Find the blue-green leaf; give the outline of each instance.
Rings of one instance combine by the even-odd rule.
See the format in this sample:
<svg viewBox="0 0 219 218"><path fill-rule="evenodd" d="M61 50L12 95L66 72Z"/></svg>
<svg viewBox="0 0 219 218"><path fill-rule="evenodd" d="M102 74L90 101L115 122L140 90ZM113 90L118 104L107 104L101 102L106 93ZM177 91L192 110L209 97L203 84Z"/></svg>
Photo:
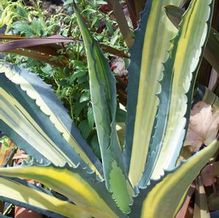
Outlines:
<svg viewBox="0 0 219 218"><path fill-rule="evenodd" d="M13 139L16 144L20 146L31 155L41 160L48 160L56 165L64 165L66 162L75 167L80 161L85 167L86 164L102 178L101 174L101 165L84 140L80 135L66 111L49 86L45 84L35 75L12 65L1 64L0 69L0 102L1 100L0 109L0 129Z"/></svg>
<svg viewBox="0 0 219 218"><path fill-rule="evenodd" d="M153 155L154 151L149 147L150 143L156 144L157 142L151 142L151 138L154 133L153 128L156 128L155 122L158 106L161 100L162 93L161 86L166 86L164 80L163 85L159 84L163 77L163 64L168 57L168 49L170 48L171 44L170 40L174 37L177 32L177 30L166 16L164 6L171 4L179 5L180 1L178 0L148 0L141 19L139 29L135 34L135 42L133 47L131 50L131 63L129 69L128 99L127 108L127 129L126 133L125 158L129 167L129 177L133 185L137 186L144 171L147 158L149 152L150 158L154 159ZM160 138L165 125L165 120L161 124L160 122L163 118L156 122L160 125ZM171 79L171 74L165 77L165 79ZM168 102L167 107L162 117L164 117L168 107ZM157 138L158 143L161 140ZM165 107L164 102L163 98L163 106ZM167 87L166 92L169 92Z"/></svg>
<svg viewBox="0 0 219 218"><path fill-rule="evenodd" d="M4 201L9 202L16 205L30 209L54 218L62 218L66 217L71 218L79 218L77 217L89 218L93 216L101 218L104 215L100 212L86 207L81 207L66 201L61 200L52 196L45 192L43 192L38 188L34 188L26 183L0 177L0 199Z"/></svg>
<svg viewBox="0 0 219 218"><path fill-rule="evenodd" d="M214 1L210 0L203 1L201 0L193 0L182 19L177 36L172 41L173 45L170 52L170 56L164 65L165 67L164 74L172 70L173 73L172 89L170 107L168 117L167 126L164 137L162 140L162 148L152 176L155 180L156 179L163 174L163 170L165 169L169 170L174 168L182 146L188 124L195 81L198 67L202 57L203 51L209 31L213 8Z"/></svg>
<svg viewBox="0 0 219 218"><path fill-rule="evenodd" d="M149 186L145 189L141 190L139 195L134 199L134 203L131 211L130 218L141 218L148 217L146 218L165 217L175 217L175 216L184 200L185 195L191 184L193 180L197 177L201 170L208 162L212 158L216 155L219 149L219 142L215 140L207 147L193 156L184 163L172 171L166 173L164 177L157 181L151 181Z"/></svg>
<svg viewBox="0 0 219 218"><path fill-rule="evenodd" d="M63 167L56 167L52 165L48 166L34 166L14 167L0 168L0 175L6 177L17 177L25 179L32 179L45 185L46 186L68 198L72 202L73 202L78 206L85 209L91 213L93 212L102 214L103 217L111 217L122 216L121 211L117 208L116 204L113 200L111 194L107 190L105 186L104 182L97 181L96 176L93 172L93 174L87 173L86 169L84 169L80 166L73 168L66 165Z"/></svg>
<svg viewBox="0 0 219 218"><path fill-rule="evenodd" d="M126 175L122 158L121 146L120 146L116 130L116 121L115 123L117 105L116 92L116 82L114 77L110 69L109 65L100 48L97 42L94 40L80 15L80 13L74 4L74 8L78 23L81 31L87 57L89 76L89 81L93 112L95 121L103 166L103 168L106 184L109 189L113 194L115 200L122 211L127 213L129 210L129 206L131 202L131 187L129 183ZM123 186L123 189L118 190L117 185ZM113 181L118 178L117 184Z"/></svg>

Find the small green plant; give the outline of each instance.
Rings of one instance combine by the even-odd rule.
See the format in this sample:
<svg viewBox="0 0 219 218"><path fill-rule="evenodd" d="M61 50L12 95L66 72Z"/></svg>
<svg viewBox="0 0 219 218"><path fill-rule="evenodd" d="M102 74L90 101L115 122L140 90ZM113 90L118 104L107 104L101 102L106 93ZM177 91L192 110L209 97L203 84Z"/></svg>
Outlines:
<svg viewBox="0 0 219 218"><path fill-rule="evenodd" d="M192 181L199 175L200 171L218 152L219 144L217 139L186 161L177 165L179 155L187 129L196 76L209 33L214 1L192 0L177 29L168 18L165 11L166 6L172 4L179 7L181 0L148 0L141 18L139 28L136 32L134 44L131 50L131 62L129 68L127 115L125 143L124 147L119 143L116 127L117 98L115 77L112 73L107 60L103 54L97 41L93 38L84 21L77 6L73 3L74 11L83 40L87 59L91 102L101 156L101 162L93 153L77 129L63 106L57 99L50 87L35 75L28 72L22 68L1 62L0 71L0 127L15 143L26 151L34 158L31 164L18 167L0 168L0 198L11 203L22 205L52 217L93 217L97 218L108 217L145 217L150 218L165 217L170 218L175 216L181 205ZM33 179L43 184L46 189L30 186L22 180L13 178Z"/></svg>

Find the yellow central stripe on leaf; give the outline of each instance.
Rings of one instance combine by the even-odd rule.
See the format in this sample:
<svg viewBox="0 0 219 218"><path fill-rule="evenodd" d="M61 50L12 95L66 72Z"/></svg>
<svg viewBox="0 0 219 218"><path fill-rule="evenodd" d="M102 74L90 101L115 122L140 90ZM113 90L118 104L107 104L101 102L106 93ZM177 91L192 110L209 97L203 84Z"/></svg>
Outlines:
<svg viewBox="0 0 219 218"><path fill-rule="evenodd" d="M8 177L20 177L26 179L33 179L51 188L55 191L64 195L65 196L77 205L81 206L92 207L104 211L107 215L107 213L111 216L115 217L115 213L112 210L107 204L99 195L94 188L77 173L72 172L64 168L55 168L51 166L47 167L41 167L34 166L30 167L26 167L0 168L0 175Z"/></svg>
<svg viewBox="0 0 219 218"><path fill-rule="evenodd" d="M136 112L131 158L130 162L129 175L131 181L133 185L137 185L142 174L144 170L146 160L150 142L152 130L159 101L158 97L156 96L160 91L161 88L159 82L162 78L163 64L168 55L168 50L170 46L170 41L176 32L176 28L172 25L165 15L164 6L172 3L172 2L176 5L178 5L180 1L162 0L152 0L152 5L148 21L147 26L146 32L144 38L144 43L142 53L141 68L140 73L138 97Z"/></svg>
<svg viewBox="0 0 219 218"><path fill-rule="evenodd" d="M21 77L20 75L15 73L10 69L2 65L1 70L5 73L6 77L7 77L15 83L21 86L22 90L25 90L29 97L36 100L36 104L40 107L41 111L48 115L51 121L55 126L63 135L64 139L70 144L75 151L76 153L80 154L81 157L84 162L88 164L91 169L102 179L103 179L101 175L98 171L95 166L90 160L86 154L80 147L75 140L69 131L59 118L53 113L51 107L50 109L36 90L35 90L33 86L26 81L25 78Z"/></svg>
<svg viewBox="0 0 219 218"><path fill-rule="evenodd" d="M107 217L111 217L104 214L104 211L98 211L93 208L85 207L80 207L66 201L64 201L37 190L28 187L18 183L4 178L0 178L0 196L3 196L10 199L36 207L40 209L53 212L69 218L89 218L93 216L97 217L98 218Z"/></svg>
<svg viewBox="0 0 219 218"><path fill-rule="evenodd" d="M172 88L172 92L168 122L167 131L166 131L162 149L157 165L153 174L153 179L158 179L163 173L163 169L171 169L175 163L179 152L179 150L177 154L177 145L178 149L182 144L183 139L185 134L185 130L186 118L184 117L186 113L188 105L188 99L186 95L188 92L191 85L191 81L199 62L202 50L208 31L207 21L210 19L211 11L209 5L212 4L212 0L193 0L192 3L183 18L183 21L180 25L180 30L177 43L177 49L175 53L175 57L172 57L174 63L173 67L174 75Z"/></svg>
<svg viewBox="0 0 219 218"><path fill-rule="evenodd" d="M117 105L116 96L116 81L110 69L109 64L101 50L96 40L91 35L80 14L80 12L74 4L74 10L82 36L87 57L89 77L89 81L93 111L97 132L98 139L101 154L106 187L113 193L113 198L122 212L128 213L131 202L131 193L129 190L130 187L127 181L125 170L122 159L121 147L117 136L115 118L116 120L116 109ZM116 179L117 183L113 182L115 174L118 175ZM118 191L118 184L124 188Z"/></svg>
<svg viewBox="0 0 219 218"><path fill-rule="evenodd" d="M208 162L208 161L218 153L219 145L219 141L215 140L207 147L192 157L187 161L177 168L172 172L170 172L158 183L155 186L145 197L141 210L141 218L145 218L145 217L149 218L170 217L175 217L175 216L181 205L183 203L182 198L185 194L190 186L193 180L197 177L201 170ZM172 193L170 198L170 193Z"/></svg>

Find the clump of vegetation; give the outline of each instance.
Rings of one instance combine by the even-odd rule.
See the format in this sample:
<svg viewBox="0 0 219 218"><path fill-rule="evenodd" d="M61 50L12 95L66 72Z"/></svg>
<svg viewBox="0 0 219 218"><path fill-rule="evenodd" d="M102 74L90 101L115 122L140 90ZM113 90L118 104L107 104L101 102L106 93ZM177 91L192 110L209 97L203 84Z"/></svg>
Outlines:
<svg viewBox="0 0 219 218"><path fill-rule="evenodd" d="M198 145L196 149L185 154L187 147L183 148L187 129L191 129L189 122L191 107L195 100L193 94L197 85L196 81L203 56L217 69L218 65L214 60L219 57L212 47L216 48L219 44L217 32L211 28L214 1L193 0L188 2L179 0L147 1L140 20L139 12L144 4L127 0L124 7L117 0L109 0L107 5L112 9L124 42L130 49L130 56L120 50L102 44L98 38L97 31L81 11L86 11L87 7L83 8L84 1L77 5L74 1L65 2L70 18L61 30L68 26L66 33L62 32L63 36L57 35L34 38L27 38L21 35L2 35L1 39L11 41L0 44L0 51L32 57L45 63L44 67L49 67L52 75L44 76L43 80L54 81L48 85L35 73L31 73L25 68L33 69L24 62L23 68L7 63L3 60L0 64L0 127L16 144L20 148L26 151L31 158L20 167L0 167L0 198L5 201L22 206L52 217L62 216L69 217L93 217L97 218L108 217L176 217L192 208L187 204L192 199L186 193L190 191L194 180L197 191L192 215L199 216L206 207L206 197L203 201L203 182L209 183L199 177L201 170L208 164L200 176L205 177L212 163L216 161L219 148L218 135L216 131L210 141L204 141L205 145ZM112 70L116 66L115 61L110 65L111 52L129 60L127 93L116 86L116 77ZM117 126L118 122L120 95L121 90L127 101L125 117L125 135L119 135ZM198 98L211 104L207 111L218 107L218 97L203 87L197 90ZM96 132L96 142L100 151L99 158L88 145L87 125L91 125ZM76 91L80 104L69 99L75 87L81 87L79 81L84 75L87 86ZM81 112L76 116L74 109L85 102L87 124L83 123ZM73 111L69 110L71 117L53 91L51 85L67 107L73 106ZM214 178L218 175L214 170L209 181L214 184ZM40 186L24 181L30 179L36 181ZM79 34L78 38L71 37L74 31ZM68 94L61 92L68 86ZM131 26L138 27L134 34ZM53 74L56 68L61 75ZM126 19L127 14L124 9L129 12L130 18ZM211 208L215 208L215 202L211 202ZM76 44L80 50L74 51ZM74 28L75 19L78 27ZM119 67L122 72L126 67ZM80 47L82 39L84 47Z"/></svg>

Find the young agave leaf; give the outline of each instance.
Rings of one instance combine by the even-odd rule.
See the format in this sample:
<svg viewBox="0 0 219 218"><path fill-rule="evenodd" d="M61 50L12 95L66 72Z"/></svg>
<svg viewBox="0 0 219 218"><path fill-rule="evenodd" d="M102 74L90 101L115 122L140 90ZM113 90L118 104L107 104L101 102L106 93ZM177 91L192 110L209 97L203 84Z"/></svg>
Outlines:
<svg viewBox="0 0 219 218"><path fill-rule="evenodd" d="M145 169L139 184L140 187L145 187L148 183L150 181L151 175L155 167L161 148L162 144L162 140L164 136L165 129L167 124L168 112L170 104L171 88L172 88L171 84L173 79L173 71L169 71L164 74L164 75L161 82L160 81L161 87L162 92L158 94L159 100L159 105L156 116L153 129L151 141L150 139L150 148L145 166Z"/></svg>
<svg viewBox="0 0 219 218"><path fill-rule="evenodd" d="M176 33L176 29L172 23L168 19L165 14L164 5L171 4L179 5L180 1L178 0L160 0L162 1L154 0L148 0L141 19L139 29L136 33L134 46L131 50L131 63L129 69L128 101L127 106L127 121L126 144L124 156L129 167L129 177L133 185L137 186L144 171L149 148L150 140L153 134L153 128L159 102L159 97L156 95L161 92L161 86L160 81L163 77L163 64L168 57L168 50L171 44L170 41ZM165 119L161 127L164 129Z"/></svg>
<svg viewBox="0 0 219 218"><path fill-rule="evenodd" d="M101 153L102 160L103 164L104 176L106 180L106 184L109 189L113 194L115 200L122 211L127 213L129 211L129 207L131 200L129 188L131 189L128 183L127 176L126 176L121 155L121 149L116 131L116 123L115 121L117 105L116 98L116 88L115 79L105 58L96 41L92 37L83 21L77 8L74 6L75 11L77 19L82 35L85 46L87 56L89 75L90 90L91 94L92 105L94 116L97 132ZM118 186L123 188L118 190ZM116 178L117 183L113 182Z"/></svg>
<svg viewBox="0 0 219 218"><path fill-rule="evenodd" d="M219 141L214 141L207 147L193 156L188 160L172 171L168 172L160 181L151 181L151 184L145 189L140 191L140 194L134 199L134 203L132 207L132 212L130 215L131 218L141 218L145 217L149 218L160 217L175 217L175 216L184 199L181 197L184 196L193 180L197 177L201 169L206 165L210 158L214 157L218 151L219 147Z"/></svg>
<svg viewBox="0 0 219 218"><path fill-rule="evenodd" d="M37 189L21 183L16 181L5 178L0 177L0 199L7 202L36 211L42 214L44 214L50 217L59 218L67 217L72 218L76 218L80 217L85 218L89 218L93 216L101 218L101 217L105 217L105 214L92 208L84 207L77 206L67 201L63 201Z"/></svg>
<svg viewBox="0 0 219 218"><path fill-rule="evenodd" d="M40 159L45 160L45 158L56 165L62 166L66 163L68 163L72 166L76 166L80 161L86 167L85 163L102 178L101 164L92 152L84 140L83 140L63 106L57 99L49 86L44 84L36 75L27 72L12 65L2 65L0 67L0 102L0 126L1 130L11 138L14 142L25 150L31 155Z"/></svg>
<svg viewBox="0 0 219 218"><path fill-rule="evenodd" d="M0 175L6 177L18 177L26 179L32 179L45 185L55 191L67 197L71 201L77 205L81 207L87 208L94 211L99 210L104 216L102 217L113 217L122 216L122 214L118 208L113 200L111 194L107 190L103 182L98 182L95 175L89 174L86 171L86 170L79 166L76 168L71 168L67 166L61 167L55 167L51 165L46 167L38 166L22 167L0 168Z"/></svg>
<svg viewBox="0 0 219 218"><path fill-rule="evenodd" d="M172 85L172 90L169 114L168 115L168 121L165 135L162 141L163 145L155 169L153 173L152 178L156 179L163 174L163 169L169 170L174 168L180 151L182 146L188 123L188 118L190 111L194 85L196 77L197 69L200 63L201 57L208 33L212 15L212 11L214 1L210 0L205 1L197 0L193 0L183 18L179 28L179 32L172 42L173 44L169 59L165 62L165 69L164 73L172 71L174 75Z"/></svg>

